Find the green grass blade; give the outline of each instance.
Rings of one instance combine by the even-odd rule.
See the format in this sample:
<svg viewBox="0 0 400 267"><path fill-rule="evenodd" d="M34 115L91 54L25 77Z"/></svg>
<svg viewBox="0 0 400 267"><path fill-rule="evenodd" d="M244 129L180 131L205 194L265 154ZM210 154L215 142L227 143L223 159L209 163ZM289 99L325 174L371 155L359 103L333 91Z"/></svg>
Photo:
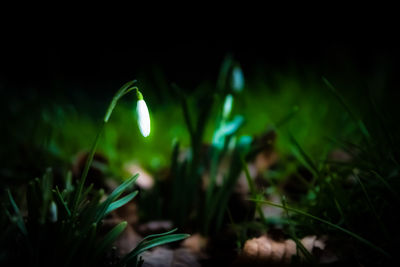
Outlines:
<svg viewBox="0 0 400 267"><path fill-rule="evenodd" d="M143 252L153 247L169 243L185 239L189 237L191 235L185 234L172 234L170 235L166 235L155 238L151 240L140 243L137 247L125 256L122 260L123 264L129 261L137 256Z"/></svg>
<svg viewBox="0 0 400 267"><path fill-rule="evenodd" d="M292 143L296 148L305 162L308 166L315 174L315 175L319 176L320 172L319 170L311 158L303 149L294 137L294 136L290 134L290 140Z"/></svg>
<svg viewBox="0 0 400 267"><path fill-rule="evenodd" d="M174 232L175 232L179 229L177 228L175 228L171 230L170 231L158 234L155 234L149 235L142 239L140 243L137 245L139 245L149 239L157 237L166 235L171 234Z"/></svg>
<svg viewBox="0 0 400 267"><path fill-rule="evenodd" d="M314 263L314 259L312 254L306 249L297 236L294 229L294 226L290 219L289 215L289 211L287 208L287 204L285 196L282 196L282 206L285 212L288 219L289 228L290 232L290 236L291 238L296 244L297 249L301 252L309 264L310 263Z"/></svg>
<svg viewBox="0 0 400 267"><path fill-rule="evenodd" d="M373 170L371 170L371 173L378 178L381 183L384 184L384 185L393 195L397 200L398 201L400 202L400 197L399 195L389 184L379 173Z"/></svg>
<svg viewBox="0 0 400 267"><path fill-rule="evenodd" d="M97 212L96 219L97 224L106 214L106 212L112 202L116 200L128 187L136 181L139 176L139 174L135 174L135 175L127 180L115 189L108 197L99 207L98 214Z"/></svg>
<svg viewBox="0 0 400 267"><path fill-rule="evenodd" d="M257 198L257 193L256 191L254 182L251 177L247 164L244 159L243 157L240 157L245 174L247 181L249 186L250 192L253 198ZM256 204L256 210L259 215L261 219L265 224L266 220L266 219L264 214L259 204L257 202Z"/></svg>
<svg viewBox="0 0 400 267"><path fill-rule="evenodd" d="M193 140L195 134L194 129L193 123L190 115L190 111L188 105L187 100L183 93L183 91L179 86L174 83L171 85L173 89L179 97L181 102L182 110L185 122L190 135Z"/></svg>
<svg viewBox="0 0 400 267"><path fill-rule="evenodd" d="M15 202L9 189L7 189L8 196L11 204L13 208L17 218L17 222L16 220L17 225L21 231L24 235L27 235L27 230L24 222L23 217L16 203Z"/></svg>
<svg viewBox="0 0 400 267"><path fill-rule="evenodd" d="M271 206L278 207L305 216L323 223L331 227L341 231L349 235L373 249L379 252L389 258L390 258L390 255L384 250L378 247L369 241L358 235L353 232L350 231L330 222L315 216L308 213L288 206L283 207L285 206L268 201L264 200L250 199L250 201L260 202L263 203L267 204Z"/></svg>
<svg viewBox="0 0 400 267"><path fill-rule="evenodd" d="M239 158L241 159L242 164L245 174L249 187L251 195L253 196L257 195L256 194L255 186L250 175L247 164L244 159L243 157Z"/></svg>
<svg viewBox="0 0 400 267"><path fill-rule="evenodd" d="M275 123L275 127L278 129L282 127L286 124L290 122L297 114L299 110L299 107L297 106L293 106L295 107L292 107L291 111L282 118Z"/></svg>
<svg viewBox="0 0 400 267"><path fill-rule="evenodd" d="M178 230L178 228L175 228L171 230L170 231L158 234L155 234L149 235L142 239L136 247L135 249L142 245L143 243L152 238L154 238L167 235L172 233ZM132 259L136 257L133 257L135 256L129 258L129 261L127 258L126 261L132 262ZM127 257L129 254L126 255L126 256ZM131 253L133 252L132 250Z"/></svg>
<svg viewBox="0 0 400 267"><path fill-rule="evenodd" d="M339 102L350 116L353 121L357 124L361 132L367 140L370 140L371 137L365 125L362 120L361 120L354 114L350 108L346 103L346 102L342 96L332 84L324 77L322 77L323 82L327 85L327 86L337 98Z"/></svg>
<svg viewBox="0 0 400 267"><path fill-rule="evenodd" d="M219 75L218 76L216 87L219 92L224 91L226 87L229 71L232 67L233 63L233 59L232 55L228 54L225 58L221 66Z"/></svg>
<svg viewBox="0 0 400 267"><path fill-rule="evenodd" d="M368 205L370 209L374 215L376 220L380 226L381 229L383 233L388 240L389 236L389 235L381 219L373 205L373 204L369 195L363 183L358 175L355 172L353 173L356 178L356 179L360 185L361 188L367 201Z"/></svg>
<svg viewBox="0 0 400 267"><path fill-rule="evenodd" d="M92 182L84 191L82 194L82 199L86 199L86 198L92 190L94 186L94 185Z"/></svg>
<svg viewBox="0 0 400 267"><path fill-rule="evenodd" d="M135 192L131 193L124 197L110 204L105 213L105 215L106 215L112 211L121 207L122 206L123 206L134 198L138 193L138 191L133 191Z"/></svg>
<svg viewBox="0 0 400 267"><path fill-rule="evenodd" d="M59 189L56 185L56 190L53 190L53 191L55 194L56 198L55 198L57 202L59 202L64 208L68 216L71 216L71 212L68 207L67 204L64 199L60 191L59 190Z"/></svg>
<svg viewBox="0 0 400 267"><path fill-rule="evenodd" d="M112 244L120 235L125 229L127 227L127 223L125 220L117 225L109 232L106 235L100 243L97 248L95 252L95 255L99 255L112 245Z"/></svg>
<svg viewBox="0 0 400 267"><path fill-rule="evenodd" d="M113 201L119 197L128 187L136 181L139 176L139 174L136 174L124 182L113 191L108 198L109 199Z"/></svg>

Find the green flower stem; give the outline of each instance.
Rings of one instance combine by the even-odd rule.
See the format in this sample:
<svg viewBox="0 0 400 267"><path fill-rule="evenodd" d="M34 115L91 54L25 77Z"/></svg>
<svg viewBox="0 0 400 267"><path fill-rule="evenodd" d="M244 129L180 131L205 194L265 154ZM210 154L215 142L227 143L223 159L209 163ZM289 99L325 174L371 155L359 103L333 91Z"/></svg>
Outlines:
<svg viewBox="0 0 400 267"><path fill-rule="evenodd" d="M84 184L89 170L94 157L94 155L96 151L98 143L99 143L100 137L104 129L106 122L107 121L103 121L99 130L96 136L96 138L94 144L93 144L88 157L86 161L85 165L78 187L77 196L74 204L73 211L76 211L77 206L80 201Z"/></svg>
<svg viewBox="0 0 400 267"><path fill-rule="evenodd" d="M93 159L95 153L102 133L104 131L105 125L108 121L115 107L120 99L125 95L131 91L135 89L138 93L138 87L130 87L137 81L135 80L128 82L121 87L114 96L105 114L103 121L97 134L94 142L92 146L88 157L86 161L84 169L82 173L81 178L78 185L78 189L74 199L72 210L72 215L74 216L76 210L81 199L82 193L83 188Z"/></svg>

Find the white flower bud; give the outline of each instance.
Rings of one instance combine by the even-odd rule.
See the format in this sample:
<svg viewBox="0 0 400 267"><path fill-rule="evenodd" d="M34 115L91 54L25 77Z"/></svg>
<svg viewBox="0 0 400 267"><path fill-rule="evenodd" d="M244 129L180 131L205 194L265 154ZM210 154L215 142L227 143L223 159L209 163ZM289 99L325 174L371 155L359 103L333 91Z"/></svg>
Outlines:
<svg viewBox="0 0 400 267"><path fill-rule="evenodd" d="M232 87L233 91L238 93L242 91L243 90L245 81L244 80L244 76L242 71L239 65L238 65L234 67L232 73L232 81L231 79Z"/></svg>
<svg viewBox="0 0 400 267"><path fill-rule="evenodd" d="M137 106L136 110L137 116L138 126L142 135L145 137L149 136L150 132L150 118L148 109L146 103L143 99L139 99L137 102Z"/></svg>
<svg viewBox="0 0 400 267"><path fill-rule="evenodd" d="M223 117L224 119L228 118L231 112L233 105L233 96L230 94L228 94L225 99L223 109Z"/></svg>
<svg viewBox="0 0 400 267"><path fill-rule="evenodd" d="M54 223L55 222L57 221L58 217L57 207L54 201L53 200L50 204L49 211L49 217L50 221Z"/></svg>

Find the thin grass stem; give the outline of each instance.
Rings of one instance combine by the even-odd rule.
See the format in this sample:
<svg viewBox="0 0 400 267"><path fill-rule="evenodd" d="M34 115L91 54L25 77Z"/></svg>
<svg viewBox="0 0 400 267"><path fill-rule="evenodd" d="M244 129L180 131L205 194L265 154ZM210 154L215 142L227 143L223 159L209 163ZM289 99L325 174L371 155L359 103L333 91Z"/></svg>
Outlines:
<svg viewBox="0 0 400 267"><path fill-rule="evenodd" d="M390 254L389 254L384 250L378 247L369 241L358 235L353 232L350 231L337 225L313 215L298 209L287 206L284 206L270 201L264 200L252 199L248 199L252 201L268 204L268 205L281 208L310 218L323 223L331 227L341 231L349 235L373 249L379 252L384 255L388 258L391 258Z"/></svg>

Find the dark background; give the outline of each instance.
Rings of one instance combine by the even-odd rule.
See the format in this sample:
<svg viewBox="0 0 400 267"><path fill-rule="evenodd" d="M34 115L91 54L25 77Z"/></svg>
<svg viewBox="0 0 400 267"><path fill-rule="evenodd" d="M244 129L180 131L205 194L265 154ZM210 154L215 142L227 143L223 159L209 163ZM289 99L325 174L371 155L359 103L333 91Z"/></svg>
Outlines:
<svg viewBox="0 0 400 267"><path fill-rule="evenodd" d="M397 74L399 54L398 43L391 34L352 36L345 38L336 38L335 34L320 37L296 35L273 37L261 32L256 38L252 37L222 39L208 38L185 38L167 35L157 38L139 37L135 39L115 41L106 38L62 39L46 41L36 38L18 41L12 44L5 42L1 45L0 89L4 99L9 97L22 99L31 93L40 98L53 99L60 97L73 102L85 95L89 95L91 99L107 99L124 82L134 79L147 82L155 95L160 88L160 79L164 82L164 87L174 81L189 92L204 80L215 81L222 61L227 54L232 54L242 65L247 81L255 77L271 77L277 73L295 72L300 76L311 73L316 77L325 76L345 90L363 93L369 86L392 99L398 97L397 82Z"/></svg>

